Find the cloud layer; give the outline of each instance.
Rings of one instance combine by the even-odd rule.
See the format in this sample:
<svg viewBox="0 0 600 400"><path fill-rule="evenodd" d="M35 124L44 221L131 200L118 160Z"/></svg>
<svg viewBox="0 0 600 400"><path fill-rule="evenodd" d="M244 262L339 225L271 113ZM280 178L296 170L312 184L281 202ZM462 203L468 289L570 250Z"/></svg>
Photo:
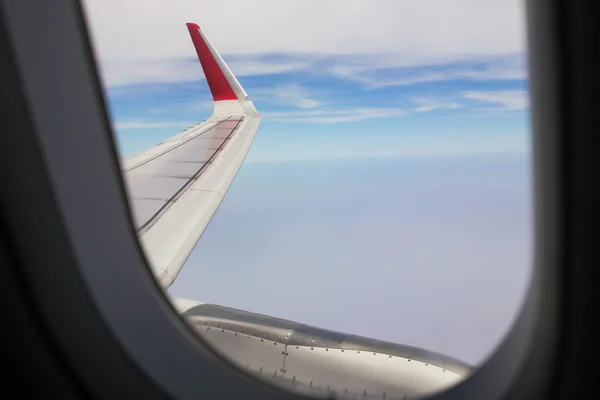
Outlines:
<svg viewBox="0 0 600 400"><path fill-rule="evenodd" d="M528 92L524 90L514 90L512 91L471 91L465 92L461 95L465 98L487 103L495 104L497 106L493 107L485 108L486 111L499 111L522 110L529 107L529 101Z"/></svg>
<svg viewBox="0 0 600 400"><path fill-rule="evenodd" d="M475 364L481 363L499 343L512 324L524 298L531 270L532 242L529 167L526 157L461 157L435 159L383 159L378 158L268 165L245 164L223 204L170 292L175 295L290 319L330 329L421 347L453 356Z"/></svg>
<svg viewBox="0 0 600 400"><path fill-rule="evenodd" d="M419 60L432 60L455 55L488 55L520 52L524 51L522 5L519 0L328 0L301 0L295 1L261 0L242 2L235 0L182 0L167 4L160 0L120 0L94 1L86 0L84 3L90 17L94 35L102 56L108 59L127 59L175 57L189 57L189 38L184 24L190 20L200 24L220 51L226 54L295 53L322 54L402 54L407 62Z"/></svg>
<svg viewBox="0 0 600 400"><path fill-rule="evenodd" d="M104 78L109 86L141 82L164 82L201 79L202 75L192 63L194 54L184 23L190 21L198 22L221 53L230 57L240 57L241 63L231 65L237 76L281 73L310 69L323 64L321 57L328 57L325 72L379 86L441 80L454 76L475 79L523 76L523 69L494 63L481 70L465 69L452 72L430 72L426 75L400 77L379 83L373 81L367 72L376 69L437 65L446 63L524 53L524 40L522 6L519 0L378 0L332 0L328 1L306 0L292 1L264 0L245 2L231 0L211 1L185 0L167 4L158 0L109 0L100 2L84 0ZM264 59L264 55L286 55L288 60Z"/></svg>

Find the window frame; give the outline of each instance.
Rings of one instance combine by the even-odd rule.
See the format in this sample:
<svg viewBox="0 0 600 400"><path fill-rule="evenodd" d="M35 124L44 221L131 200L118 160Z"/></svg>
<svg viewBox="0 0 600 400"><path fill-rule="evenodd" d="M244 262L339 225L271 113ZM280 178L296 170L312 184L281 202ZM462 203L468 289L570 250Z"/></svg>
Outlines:
<svg viewBox="0 0 600 400"><path fill-rule="evenodd" d="M2 34L0 48L3 66L3 104L9 98L14 103L5 107L6 132L0 140L0 159L2 191L2 220L20 264L16 274L52 345L60 355L61 365L88 391L111 399L128 393L151 399L167 396L188 399L217 394L222 397L303 398L300 394L285 392L249 376L214 354L175 313L150 272L133 228L104 96L81 6L77 1L40 2L23 0L1 3ZM593 181L598 161L593 158L591 129L597 126L587 102L595 99L596 64L588 59L590 44L577 45L595 30L591 2L547 2L532 0L527 2L535 204L535 258L532 281L522 311L507 337L488 360L466 381L432 398L443 400L473 398L527 399L555 391L563 381L554 379L575 362L564 352L585 350L586 305L581 300L591 292L571 288L584 277L583 269L598 257L588 236L594 229L584 222L595 212L594 196L585 196L598 184Z"/></svg>

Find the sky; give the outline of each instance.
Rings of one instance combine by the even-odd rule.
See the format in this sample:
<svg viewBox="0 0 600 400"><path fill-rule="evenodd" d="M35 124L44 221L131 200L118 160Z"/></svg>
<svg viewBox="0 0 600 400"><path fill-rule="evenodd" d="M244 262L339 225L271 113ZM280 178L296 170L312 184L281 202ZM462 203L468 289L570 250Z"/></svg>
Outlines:
<svg viewBox="0 0 600 400"><path fill-rule="evenodd" d="M213 102L184 23L197 22L230 67L264 118L259 133L228 195L170 291L174 295L282 317L327 328L427 348L479 365L489 355L507 333L524 299L531 271L532 220L528 86L523 4L513 0L274 0L234 1L85 0L85 6L120 154L127 157L147 148L210 116Z"/></svg>

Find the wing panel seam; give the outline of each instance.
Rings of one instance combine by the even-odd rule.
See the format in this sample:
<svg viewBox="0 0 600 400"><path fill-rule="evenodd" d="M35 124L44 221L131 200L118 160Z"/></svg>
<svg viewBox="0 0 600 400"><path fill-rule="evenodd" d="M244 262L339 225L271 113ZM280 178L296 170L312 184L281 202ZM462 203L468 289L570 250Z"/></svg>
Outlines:
<svg viewBox="0 0 600 400"><path fill-rule="evenodd" d="M231 116L223 120L218 122L197 135L186 140L176 145L137 164L136 164L125 171L128 172L133 170L168 153L175 149L180 147L195 139L199 136L229 120Z"/></svg>
<svg viewBox="0 0 600 400"><path fill-rule="evenodd" d="M188 187L197 180L206 168L216 157L227 143L229 143L229 138L233 135L240 125L244 118L243 116L236 124L227 137L219 147L194 175L171 196L171 198L167 200L165 204L160 207L138 230L138 235L141 235L150 229L162 214L185 192L187 187Z"/></svg>

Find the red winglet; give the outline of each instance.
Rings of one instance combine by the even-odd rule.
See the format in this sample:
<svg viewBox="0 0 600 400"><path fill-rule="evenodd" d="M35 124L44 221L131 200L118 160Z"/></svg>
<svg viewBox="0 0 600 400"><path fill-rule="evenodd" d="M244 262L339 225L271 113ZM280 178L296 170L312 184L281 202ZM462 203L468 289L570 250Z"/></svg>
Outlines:
<svg viewBox="0 0 600 400"><path fill-rule="evenodd" d="M194 23L186 23L187 26L206 78L213 97L214 101L229 100L239 100L211 52L200 32L200 26Z"/></svg>

